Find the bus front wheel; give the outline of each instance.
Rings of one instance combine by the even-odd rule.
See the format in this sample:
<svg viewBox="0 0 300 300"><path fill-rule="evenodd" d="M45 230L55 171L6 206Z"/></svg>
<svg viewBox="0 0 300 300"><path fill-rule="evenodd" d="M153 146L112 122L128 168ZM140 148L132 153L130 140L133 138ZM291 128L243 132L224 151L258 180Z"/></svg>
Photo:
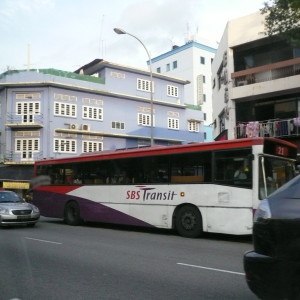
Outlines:
<svg viewBox="0 0 300 300"><path fill-rule="evenodd" d="M178 234L184 237L193 238L199 237L202 233L202 218L200 212L197 207L195 207L191 205L185 205L180 208L176 214L176 216L175 223Z"/></svg>
<svg viewBox="0 0 300 300"><path fill-rule="evenodd" d="M66 224L75 226L80 224L81 220L80 215L80 209L78 203L74 201L70 201L72 202L68 202L65 208L64 213L64 220Z"/></svg>

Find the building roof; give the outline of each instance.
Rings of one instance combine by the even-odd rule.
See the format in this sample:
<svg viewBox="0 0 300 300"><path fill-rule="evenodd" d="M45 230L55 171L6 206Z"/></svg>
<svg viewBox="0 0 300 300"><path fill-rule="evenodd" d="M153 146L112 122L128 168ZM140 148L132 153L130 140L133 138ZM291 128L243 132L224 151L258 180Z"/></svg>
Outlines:
<svg viewBox="0 0 300 300"><path fill-rule="evenodd" d="M172 50L169 51L154 58L150 58L152 62L156 62L165 58L171 56L175 54L183 51L192 47L195 47L212 53L216 53L217 49L213 48L209 46L204 45L194 41L190 41L182 46L173 46Z"/></svg>
<svg viewBox="0 0 300 300"><path fill-rule="evenodd" d="M126 94L105 90L102 85L105 81L103 78L80 74L72 72L62 71L54 69L41 69L35 70L10 70L0 75L0 90L7 87L33 87L50 86L88 92L101 95L124 99L129 99L142 102L149 102L149 98L135 95ZM173 103L155 99L153 99L154 103L167 106L185 109L187 107L185 104L177 103ZM27 81L25 77L17 78L11 78L10 75L14 76L16 74L22 75L22 74L30 73L37 76L30 77ZM187 81L178 79L178 83L186 83ZM105 62L104 66L113 65L117 65ZM147 75L150 73L145 71ZM168 79L170 77L164 76ZM7 80L7 76L8 78L10 81Z"/></svg>
<svg viewBox="0 0 300 300"><path fill-rule="evenodd" d="M106 68L111 68L113 69L126 71L149 76L151 71L136 68L134 67L122 65L103 60L104 59L96 59L86 64L73 72L79 74L92 75ZM175 77L169 76L154 72L152 72L153 76L153 77L157 78L174 82L185 85L190 83L190 81L183 79Z"/></svg>

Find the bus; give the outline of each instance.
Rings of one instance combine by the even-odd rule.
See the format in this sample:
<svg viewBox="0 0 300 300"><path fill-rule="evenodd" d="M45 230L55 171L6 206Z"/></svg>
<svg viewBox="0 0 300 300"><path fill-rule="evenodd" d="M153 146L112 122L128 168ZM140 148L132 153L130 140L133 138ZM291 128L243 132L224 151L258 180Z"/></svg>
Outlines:
<svg viewBox="0 0 300 300"><path fill-rule="evenodd" d="M40 210L41 215L47 217L60 218L70 225L77 225L83 222L94 222L173 229L181 236L195 238L206 232L239 235L252 234L253 213L260 201L295 176L295 164L298 148L293 144L282 140L267 138L251 138L170 146L158 146L86 153L74 157L45 159L35 162L34 171L33 202Z"/></svg>

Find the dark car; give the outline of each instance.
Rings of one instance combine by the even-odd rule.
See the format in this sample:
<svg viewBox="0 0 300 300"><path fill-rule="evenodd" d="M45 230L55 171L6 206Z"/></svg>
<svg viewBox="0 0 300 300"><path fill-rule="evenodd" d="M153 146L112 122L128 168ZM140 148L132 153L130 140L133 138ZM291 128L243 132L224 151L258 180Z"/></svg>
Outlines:
<svg viewBox="0 0 300 300"><path fill-rule="evenodd" d="M0 190L0 226L19 225L23 224L29 226L34 226L39 219L40 215L39 209L35 206L25 201L12 191Z"/></svg>
<svg viewBox="0 0 300 300"><path fill-rule="evenodd" d="M254 251L247 252L244 256L244 267L249 288L261 299L300 299L300 175L298 175L264 200L260 204L254 215L253 238Z"/></svg>

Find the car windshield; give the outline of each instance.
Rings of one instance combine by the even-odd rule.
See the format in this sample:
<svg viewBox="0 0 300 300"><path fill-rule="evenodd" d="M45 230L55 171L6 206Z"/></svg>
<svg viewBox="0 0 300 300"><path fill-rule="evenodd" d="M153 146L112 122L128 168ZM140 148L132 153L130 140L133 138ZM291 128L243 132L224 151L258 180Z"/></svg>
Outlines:
<svg viewBox="0 0 300 300"><path fill-rule="evenodd" d="M264 199L294 177L295 175L294 163L293 161L275 158L264 156L260 157L259 186L259 198Z"/></svg>
<svg viewBox="0 0 300 300"><path fill-rule="evenodd" d="M23 202L23 201L18 195L13 192L4 191L0 191L0 203L14 203Z"/></svg>

